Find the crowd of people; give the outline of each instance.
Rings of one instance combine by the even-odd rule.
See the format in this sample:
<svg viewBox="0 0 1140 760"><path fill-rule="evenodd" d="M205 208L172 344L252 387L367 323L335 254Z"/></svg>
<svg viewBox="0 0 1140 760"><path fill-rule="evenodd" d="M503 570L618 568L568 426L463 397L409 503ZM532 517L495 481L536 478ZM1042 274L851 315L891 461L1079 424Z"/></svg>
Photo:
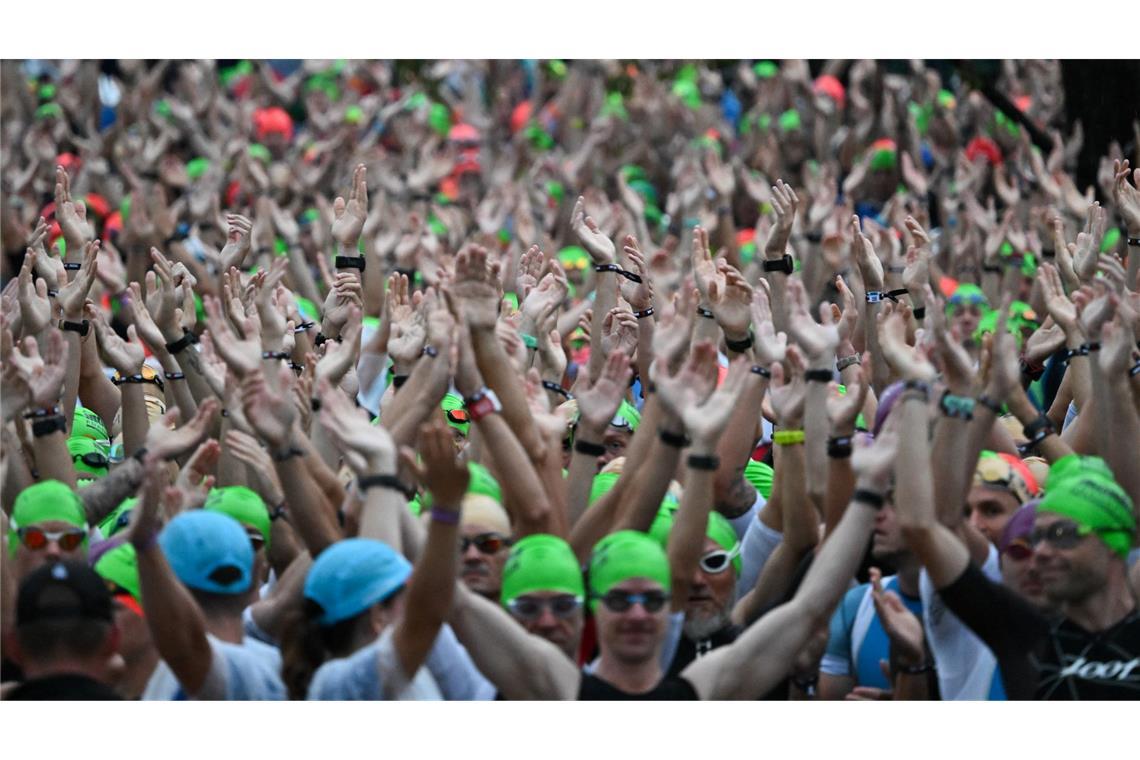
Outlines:
<svg viewBox="0 0 1140 760"><path fill-rule="evenodd" d="M1074 175L1083 129L1068 129L1058 63L1007 60L997 73L998 106L951 65L865 61L20 61L1 65L3 293L0 305L3 699L396 700L1103 700L1140 698L1140 168L1140 125L1105 148L1096 182L1082 191Z"/></svg>

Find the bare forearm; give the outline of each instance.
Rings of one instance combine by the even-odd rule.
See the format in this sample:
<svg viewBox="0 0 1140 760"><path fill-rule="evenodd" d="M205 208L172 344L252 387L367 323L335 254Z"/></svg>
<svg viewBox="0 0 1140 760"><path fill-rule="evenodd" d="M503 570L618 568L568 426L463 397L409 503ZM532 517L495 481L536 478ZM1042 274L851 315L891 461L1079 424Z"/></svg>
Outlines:
<svg viewBox="0 0 1140 760"><path fill-rule="evenodd" d="M498 396L502 405L502 416L522 446L523 452L530 461L537 461L545 455L545 444L540 435L530 410L522 383L493 330L472 330L473 346L477 364L486 383Z"/></svg>
<svg viewBox="0 0 1140 760"><path fill-rule="evenodd" d="M146 408L145 395L141 384L135 383L125 383L119 387L122 399L122 426L124 450L127 456L132 456L144 447L149 427L149 419Z"/></svg>
<svg viewBox="0 0 1140 760"><path fill-rule="evenodd" d="M476 422L488 450L497 463L510 463L510 469L500 481L503 491L504 505L511 513L517 537L538 533L547 532L551 516L551 506L542 484L526 451L499 414L490 414Z"/></svg>
<svg viewBox="0 0 1140 760"><path fill-rule="evenodd" d="M589 377L593 382L599 375L606 358L602 347L603 327L605 318L609 312L617 303L617 296L616 275L612 272L595 273L595 296L590 331L590 355L587 368Z"/></svg>

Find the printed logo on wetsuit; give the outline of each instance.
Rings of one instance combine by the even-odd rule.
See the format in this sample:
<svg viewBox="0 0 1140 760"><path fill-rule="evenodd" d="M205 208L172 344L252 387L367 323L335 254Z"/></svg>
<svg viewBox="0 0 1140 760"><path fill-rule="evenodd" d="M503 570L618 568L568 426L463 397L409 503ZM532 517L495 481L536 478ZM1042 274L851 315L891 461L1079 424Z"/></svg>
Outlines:
<svg viewBox="0 0 1140 760"><path fill-rule="evenodd" d="M1079 657L1060 672L1060 677L1077 677L1090 680L1125 681L1140 683L1140 656L1129 661L1114 660L1105 662L1087 660L1083 657Z"/></svg>

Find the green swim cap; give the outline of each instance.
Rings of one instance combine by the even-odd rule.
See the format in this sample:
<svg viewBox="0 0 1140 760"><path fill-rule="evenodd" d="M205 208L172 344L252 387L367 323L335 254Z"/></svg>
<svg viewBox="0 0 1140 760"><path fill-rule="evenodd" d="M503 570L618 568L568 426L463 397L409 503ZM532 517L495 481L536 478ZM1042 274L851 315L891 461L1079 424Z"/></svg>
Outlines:
<svg viewBox="0 0 1140 760"><path fill-rule="evenodd" d="M1120 229L1116 227L1112 227L1104 235L1100 249L1100 253L1108 253L1116 248L1122 235Z"/></svg>
<svg viewBox="0 0 1140 760"><path fill-rule="evenodd" d="M980 287L971 283L963 283L959 284L947 302L946 310L948 315L953 314L956 310L958 306L967 305L975 305L985 308L989 308L989 304L988 299Z"/></svg>
<svg viewBox="0 0 1140 760"><path fill-rule="evenodd" d="M95 412L89 408L77 406L74 413L71 433L71 437L83 437L102 442L109 442L110 437L102 418Z"/></svg>
<svg viewBox="0 0 1140 760"><path fill-rule="evenodd" d="M441 136L447 136L451 127L451 115L447 106L441 103L432 103L428 112L428 123L431 128Z"/></svg>
<svg viewBox="0 0 1140 760"><path fill-rule="evenodd" d="M211 489L203 508L208 511L220 512L233 518L244 526L256 529L263 536L267 550L270 544L271 522L267 508L261 497L254 491L244 486L225 486Z"/></svg>
<svg viewBox="0 0 1140 760"><path fill-rule="evenodd" d="M584 269L589 265L591 260L589 254L581 246L569 246L560 250L558 254L558 259L564 268L577 269Z"/></svg>
<svg viewBox="0 0 1140 760"><path fill-rule="evenodd" d="M88 528L84 507L77 494L65 484L56 480L46 480L34 484L26 488L17 495L11 514L9 536L9 552L14 555L19 544L17 529L51 521L64 522L84 529ZM86 547L86 537L83 542Z"/></svg>
<svg viewBox="0 0 1140 760"><path fill-rule="evenodd" d="M674 83L672 90L673 95L677 96L685 105L691 109L698 109L701 105L701 98L699 88L696 82L688 79L682 79Z"/></svg>
<svg viewBox="0 0 1140 760"><path fill-rule="evenodd" d="M476 462L468 462L469 478L468 493L484 495L502 503L502 495L499 483L486 467Z"/></svg>
<svg viewBox="0 0 1140 760"><path fill-rule="evenodd" d="M1131 548L1136 530L1132 501L1116 481L1102 458L1072 454L1062 458L1052 465L1046 484L1046 494L1037 508L1039 512L1049 512L1070 518L1089 532L1094 533L1113 551L1125 559Z"/></svg>
<svg viewBox="0 0 1140 760"><path fill-rule="evenodd" d="M647 204L657 205L658 201L658 194L656 188L648 181L642 178L639 178L628 181L629 187L639 194Z"/></svg>
<svg viewBox="0 0 1140 760"><path fill-rule="evenodd" d="M198 157L188 161L185 167L188 177L192 180L196 180L205 174L210 167L210 163L209 159L202 157Z"/></svg>
<svg viewBox="0 0 1140 760"><path fill-rule="evenodd" d="M445 416L448 425L459 431L465 436L469 434L470 421L453 421L447 413L459 410L463 412L466 420L466 412L463 398L451 392L445 394L441 402L441 409L445 412Z"/></svg>
<svg viewBox="0 0 1140 760"><path fill-rule="evenodd" d="M106 552L96 563L93 568L98 575L128 591L135 600L141 604L141 591L138 570L137 555L134 546L126 542Z"/></svg>
<svg viewBox="0 0 1140 760"><path fill-rule="evenodd" d="M671 576L667 556L659 544L647 534L631 530L622 530L607 536L596 544L591 555L588 574L591 596L591 609L597 609L598 598L620 583L633 578L643 578L659 583L667 594L671 588Z"/></svg>
<svg viewBox="0 0 1140 760"><path fill-rule="evenodd" d="M359 124L363 119L364 113L362 108L358 105L353 105L347 106L345 113L344 119L346 123L354 125Z"/></svg>
<svg viewBox="0 0 1140 760"><path fill-rule="evenodd" d="M716 510L710 511L705 535L726 551L731 552L735 551L739 543L738 537L730 522ZM675 507L667 507L663 504L648 533L663 549L667 549L668 537L675 523L677 511ZM737 575L741 573L742 561L738 551L732 559L732 565Z"/></svg>
<svg viewBox="0 0 1140 760"><path fill-rule="evenodd" d="M308 321L320 322L320 314L320 310L311 300L298 296L295 299L298 310L303 318Z"/></svg>
<svg viewBox="0 0 1140 760"><path fill-rule="evenodd" d="M744 468L744 477L763 495L765 499L770 499L773 481L774 472L773 468L763 462L749 459Z"/></svg>
<svg viewBox="0 0 1140 760"><path fill-rule="evenodd" d="M127 528L129 524L129 516L127 520L127 525L119 525L120 518L133 510L138 502L138 497L131 497L123 501L97 525L104 538L111 538Z"/></svg>
<svg viewBox="0 0 1140 760"><path fill-rule="evenodd" d="M557 181L548 181L545 185L545 189L547 193L557 204L561 204L565 196L565 190L563 184Z"/></svg>
<svg viewBox="0 0 1140 760"><path fill-rule="evenodd" d="M628 401L623 399L611 423L612 426L614 422L619 422L623 420L628 424L632 432L636 432L640 422L641 416L635 406Z"/></svg>
<svg viewBox="0 0 1140 760"><path fill-rule="evenodd" d="M258 159L262 161L269 162L273 159L268 149L263 145L259 143L254 143L248 146L248 154L250 157Z"/></svg>
<svg viewBox="0 0 1140 760"><path fill-rule="evenodd" d="M620 477L620 473L608 472L599 474L594 477L589 498L588 505L591 505L612 489Z"/></svg>
<svg viewBox="0 0 1140 760"><path fill-rule="evenodd" d="M62 118L63 114L62 107L58 104L51 101L40 106L36 109L35 116L38 120L46 119L52 117Z"/></svg>
<svg viewBox="0 0 1140 760"><path fill-rule="evenodd" d="M624 103L624 96L619 92L611 92L607 94L600 112L601 116L611 116L625 121L629 121L629 115Z"/></svg>
<svg viewBox="0 0 1140 760"><path fill-rule="evenodd" d="M68 439L67 444L68 451L73 460L74 467L78 472L91 474L97 477L105 476L109 470L108 465L96 466L86 463L82 457L89 455L99 455L106 461L109 445L103 446L91 438L73 436Z"/></svg>
<svg viewBox="0 0 1140 760"><path fill-rule="evenodd" d="M802 126L802 119L798 111L794 109L789 109L781 114L778 119L778 125L783 132L787 132L798 129Z"/></svg>
<svg viewBox="0 0 1140 760"><path fill-rule="evenodd" d="M532 534L518 541L512 548L502 573L501 602L505 606L518 597L527 593L556 591L583 598L585 591L581 567L569 544L561 538L546 534Z"/></svg>
<svg viewBox="0 0 1140 760"><path fill-rule="evenodd" d="M777 75L778 71L778 67L773 61L767 60L762 60L753 65L753 72L761 79L768 79Z"/></svg>

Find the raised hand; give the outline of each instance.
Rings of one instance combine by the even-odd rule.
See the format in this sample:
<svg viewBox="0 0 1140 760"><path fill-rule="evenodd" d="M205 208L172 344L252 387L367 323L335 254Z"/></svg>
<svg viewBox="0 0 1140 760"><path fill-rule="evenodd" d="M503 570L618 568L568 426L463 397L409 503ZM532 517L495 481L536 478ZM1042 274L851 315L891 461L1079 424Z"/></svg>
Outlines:
<svg viewBox="0 0 1140 760"><path fill-rule="evenodd" d="M352 187L348 201L338 196L334 202L333 209L335 218L331 230L332 237L339 243L345 255L356 255L358 241L367 217L368 205L368 193L366 179L367 170L365 164L358 164L354 169Z"/></svg>
<svg viewBox="0 0 1140 760"><path fill-rule="evenodd" d="M859 366L855 369L853 379L845 385L845 394L840 394L837 388L832 388L827 400L827 412L833 430L840 431L844 434L849 434L854 431L856 419L863 409L869 388L869 384L864 379L863 367Z"/></svg>
<svg viewBox="0 0 1140 760"><path fill-rule="evenodd" d="M1121 216L1125 222L1129 237L1140 237L1140 167L1132 171L1132 184L1129 183L1129 160L1114 160L1113 167L1114 182L1113 187L1113 199Z"/></svg>
<svg viewBox="0 0 1140 760"><path fill-rule="evenodd" d="M683 420L688 427L688 421L685 417L686 410L703 404L715 390L717 375L717 350L710 341L701 341L693 346L686 364L675 374L670 376L664 371L658 360L654 362L652 369L653 378L660 401L670 412Z"/></svg>
<svg viewBox="0 0 1140 760"><path fill-rule="evenodd" d="M892 653L900 665L918 667L926 661L924 638L924 629L922 621L908 609L894 591L884 591L881 584L882 572L873 566L869 571L872 586L871 595L876 612L890 640Z"/></svg>
<svg viewBox="0 0 1140 760"><path fill-rule="evenodd" d="M652 279L645 258L638 245L636 238L632 235L627 235L623 244L623 252L631 265L629 269L639 276L643 282L638 283L623 277L618 278L619 286L622 298L626 300L635 311L643 311L653 305L653 294Z"/></svg>
<svg viewBox="0 0 1140 760"><path fill-rule="evenodd" d="M543 269L544 261L544 254L537 245L533 245L522 254L516 274L516 294L524 304L532 289L537 286Z"/></svg>
<svg viewBox="0 0 1140 760"><path fill-rule="evenodd" d="M1021 378L1019 356L1016 340L1009 331L1008 326L1009 305L1012 298L1007 294L1003 298L996 327L989 341L989 352L988 361L983 357L983 365L987 369L985 379L985 394L994 400L1000 402L1007 400L1015 390L1020 387Z"/></svg>
<svg viewBox="0 0 1140 760"><path fill-rule="evenodd" d="M60 291L57 304L62 308L65 319L77 320L81 318L87 297L96 279L97 263L97 256L101 241L95 240L85 244L83 248L83 258L80 269L76 274Z"/></svg>
<svg viewBox="0 0 1140 760"><path fill-rule="evenodd" d="M776 215L776 222L771 231L765 246L765 256L769 259L776 259L781 257L785 254L792 230L799 199L790 185L786 185L782 179L778 179L776 185L771 188L771 203Z"/></svg>
<svg viewBox="0 0 1140 760"><path fill-rule="evenodd" d="M603 322L602 349L607 355L614 351L621 351L627 355L632 357L637 348L638 334L637 319L631 312L621 307L615 307L608 312Z"/></svg>
<svg viewBox="0 0 1140 760"><path fill-rule="evenodd" d="M1111 377L1124 375L1131 365L1132 353L1136 343L1136 337L1122 310L1117 310L1121 300L1114 294L1109 294L1110 304L1116 312L1114 318L1104 324L1100 331L1102 347L1097 358L1100 367L1105 374Z"/></svg>
<svg viewBox="0 0 1140 760"><path fill-rule="evenodd" d="M892 423L888 421L872 443L868 443L866 436L856 437L856 444L851 461L852 469L856 475L857 481L873 487L882 494L889 488L898 454L899 436ZM899 407L896 405L889 420L893 418Z"/></svg>
<svg viewBox="0 0 1140 760"><path fill-rule="evenodd" d="M731 340L741 340L746 339L752 318L754 290L743 275L721 258L717 263L717 277L709 283L707 301L726 337Z"/></svg>
<svg viewBox="0 0 1140 760"><path fill-rule="evenodd" d="M802 420L807 389L804 373L806 366L802 355L795 345L788 347L787 354L788 371L791 378L785 382L785 371L782 364L774 363L770 366L771 380L768 390L768 396L772 410L780 427L786 429L798 429Z"/></svg>
<svg viewBox="0 0 1140 760"><path fill-rule="evenodd" d="M458 309L458 315L472 329L493 329L497 320L499 304L499 290L493 274L488 266L488 251L477 245L468 245L458 253L456 260L456 281L450 288L451 295Z"/></svg>
<svg viewBox="0 0 1140 760"><path fill-rule="evenodd" d="M33 278L33 272L38 254L34 250L29 248L26 253L24 262L18 277L18 294L17 298L20 309L20 325L24 335L38 335L51 323L52 307L49 299L47 282L41 278Z"/></svg>
<svg viewBox="0 0 1140 760"><path fill-rule="evenodd" d="M869 238L862 233L858 216L852 216L853 252L867 291L879 291L883 290L884 276L882 262L876 254Z"/></svg>
<svg viewBox="0 0 1140 760"><path fill-rule="evenodd" d="M221 406L217 399L210 398L203 401L198 405L195 415L179 427L175 427L181 416L180 410L176 407L171 408L158 423L150 426L146 438L145 447L149 454L161 460L169 461L187 454L201 443Z"/></svg>
<svg viewBox="0 0 1140 760"><path fill-rule="evenodd" d="M69 176L62 166L56 166L55 200L55 219L58 221L69 250L77 251L83 249L85 245L92 237L91 229L86 218L86 207L82 201L72 201Z"/></svg>
<svg viewBox="0 0 1140 760"><path fill-rule="evenodd" d="M1065 293L1058 270L1051 263L1044 263L1039 267L1038 275L1045 301L1046 310L1056 323L1064 331L1067 336L1080 334L1080 328L1076 306Z"/></svg>
<svg viewBox="0 0 1140 760"><path fill-rule="evenodd" d="M421 426L418 451L422 462L421 466L410 451L404 453L403 460L412 470L417 478L432 495L433 503L442 506L457 508L461 503L468 486L470 474L466 465L457 461L451 430L441 418L437 417Z"/></svg>
<svg viewBox="0 0 1140 760"><path fill-rule="evenodd" d="M822 324L817 323L808 310L807 296L801 281L789 277L787 289L789 309L788 328L792 338L803 350L807 356L809 365L815 368L830 367L833 363L836 349L840 341L838 328L833 322L833 315L829 304L821 304L820 313Z"/></svg>
<svg viewBox="0 0 1140 760"><path fill-rule="evenodd" d="M26 337L20 350L13 350L5 361L13 366L28 389L32 406L38 408L52 408L58 404L66 375L66 369L69 347L59 330L53 330L46 333L44 349L41 357L39 344L34 337Z"/></svg>
<svg viewBox="0 0 1140 760"><path fill-rule="evenodd" d="M853 293L840 275L836 275L835 284L842 301L842 309L836 322L839 333L841 345L850 342L855 333L858 324L859 314L857 302ZM833 309L833 318L835 313Z"/></svg>
<svg viewBox="0 0 1140 760"><path fill-rule="evenodd" d="M219 257L222 271L228 271L232 267L241 267L251 251L251 236L253 225L252 221L245 216L234 214L227 214L226 219L228 226L226 243L220 253Z"/></svg>
<svg viewBox="0 0 1140 760"><path fill-rule="evenodd" d="M571 228L589 254L595 265L614 264L616 256L616 248L612 240L603 233L593 219L586 215L585 204L585 199L580 196L574 207L571 218Z"/></svg>
<svg viewBox="0 0 1140 760"><path fill-rule="evenodd" d="M702 403L686 405L681 411L681 417L688 432L695 442L702 442L711 446L720 438L736 408L737 399L744 388L750 373L750 364L745 358L741 357L733 361L724 382L709 396ZM716 355L714 351L713 358L715 372ZM670 387L670 392L674 391L676 387Z"/></svg>
<svg viewBox="0 0 1140 760"><path fill-rule="evenodd" d="M128 342L121 339L106 323L100 311L94 311L94 324L100 355L105 363L119 372L123 377L140 373L146 357L144 348L139 339L134 325L128 326Z"/></svg>
<svg viewBox="0 0 1140 760"><path fill-rule="evenodd" d="M613 418L628 388L632 372L628 355L619 350L610 352L597 380L592 384L587 376L583 373L575 390L575 395L581 420L592 430L600 431L605 429Z"/></svg>
<svg viewBox="0 0 1140 760"><path fill-rule="evenodd" d="M242 379L258 368L262 351L257 319L238 313L232 315L235 323L243 333L240 338L231 328L229 322L222 314L220 302L212 296L207 296L202 300L207 316L207 326L213 337L213 348L238 378Z"/></svg>
<svg viewBox="0 0 1140 760"><path fill-rule="evenodd" d="M181 509L197 509L203 506L216 479L214 474L220 454L221 447L215 439L208 439L202 442L182 467L172 487L178 493ZM266 455L265 461L256 472L260 476L265 472L273 473L272 463ZM260 447L253 439L237 430L230 430L227 434L227 443L231 436L246 436L260 451ZM235 454L233 446L227 446L230 452ZM279 504L282 499L278 499L272 504Z"/></svg>
<svg viewBox="0 0 1140 760"><path fill-rule="evenodd" d="M1070 247L1075 271L1082 282L1087 282L1095 276L1101 242L1105 234L1107 222L1107 211L1100 206L1098 202L1094 202L1088 209L1084 230L1078 234L1075 248Z"/></svg>
<svg viewBox="0 0 1140 760"><path fill-rule="evenodd" d="M355 364L359 339L362 328L361 311L354 306L345 327L341 334L342 341L329 341L324 344L325 353L318 363L316 369L316 377L319 385L321 380L325 380L334 387L338 386L349 369ZM421 336L419 350L422 350L423 341ZM389 349L391 355L393 342L390 342Z"/></svg>
<svg viewBox="0 0 1140 760"><path fill-rule="evenodd" d="M759 286L754 290L751 307L754 332L753 353L760 364L765 365L783 361L786 355L787 337L785 333L775 331L767 281L761 280Z"/></svg>
<svg viewBox="0 0 1140 760"><path fill-rule="evenodd" d="M292 436L296 410L290 400L289 395L293 382L292 371L284 365L278 369L278 381L275 388L270 388L262 371L257 369L245 375L241 382L242 403L246 418L254 431L273 449L280 451L290 444Z"/></svg>
<svg viewBox="0 0 1140 760"><path fill-rule="evenodd" d="M693 229L691 260L694 280L703 302L709 302L709 290L714 284L723 285L723 276L718 270L710 252L707 231L698 226Z"/></svg>
<svg viewBox="0 0 1140 760"><path fill-rule="evenodd" d="M317 386L317 394L321 401L319 419L323 428L344 456L345 461L357 475L382 474L391 474L395 472L397 452L395 444L390 434L382 426L370 424L366 413L355 407L345 395L325 380L320 380Z"/></svg>
<svg viewBox="0 0 1140 760"><path fill-rule="evenodd" d="M930 382L936 378L936 371L929 361L906 343L906 319L900 311L882 312L877 316L880 345L884 357L893 370L906 380Z"/></svg>

